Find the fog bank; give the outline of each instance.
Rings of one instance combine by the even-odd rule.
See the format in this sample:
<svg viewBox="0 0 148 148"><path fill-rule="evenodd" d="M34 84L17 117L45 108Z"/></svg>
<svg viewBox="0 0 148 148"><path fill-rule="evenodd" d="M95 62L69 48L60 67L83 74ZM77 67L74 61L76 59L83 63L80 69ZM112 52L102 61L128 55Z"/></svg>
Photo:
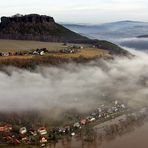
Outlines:
<svg viewBox="0 0 148 148"><path fill-rule="evenodd" d="M19 69L12 67L5 67L0 73L0 111L11 111L24 110L45 109L62 108L66 109L75 108L81 111L85 111L88 109L95 108L95 106L101 104L105 101L112 101L116 99L120 99L126 102L131 106L136 107L140 105L148 105L148 59L148 55L147 53L131 50L136 56L136 57L132 59L122 58L116 58L112 61L106 61L100 60L91 62L88 64L67 64L60 67L39 67L33 72L28 71Z"/></svg>
<svg viewBox="0 0 148 148"><path fill-rule="evenodd" d="M126 39L121 39L120 41L120 39L116 42L119 44L123 46L129 47L130 48L134 48L138 50L140 50L147 51L148 53L148 39L146 38L124 38Z"/></svg>

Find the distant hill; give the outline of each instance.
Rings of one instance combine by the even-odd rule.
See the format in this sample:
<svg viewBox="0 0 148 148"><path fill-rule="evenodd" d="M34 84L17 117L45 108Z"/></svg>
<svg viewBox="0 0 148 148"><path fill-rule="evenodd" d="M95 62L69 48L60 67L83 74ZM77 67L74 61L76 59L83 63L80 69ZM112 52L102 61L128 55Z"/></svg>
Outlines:
<svg viewBox="0 0 148 148"><path fill-rule="evenodd" d="M57 42L61 41L65 41L79 39L88 39L74 32L55 22L53 17L48 16L44 15L32 14L28 14L30 15L15 15L11 17L3 17L1 18L0 29L0 38L3 39L11 39L26 40L30 40L49 41L57 41Z"/></svg>
<svg viewBox="0 0 148 148"><path fill-rule="evenodd" d="M137 38L148 38L148 35L139 35L141 36L137 36Z"/></svg>
<svg viewBox="0 0 148 148"><path fill-rule="evenodd" d="M95 38L104 40L115 41L119 39L125 38L129 38L138 36L142 34L146 34L144 33L147 32L148 28L148 24L147 22L129 21L117 21L119 22L103 23L105 24L95 25L90 25L72 24L62 24L66 27L71 30L91 38Z"/></svg>

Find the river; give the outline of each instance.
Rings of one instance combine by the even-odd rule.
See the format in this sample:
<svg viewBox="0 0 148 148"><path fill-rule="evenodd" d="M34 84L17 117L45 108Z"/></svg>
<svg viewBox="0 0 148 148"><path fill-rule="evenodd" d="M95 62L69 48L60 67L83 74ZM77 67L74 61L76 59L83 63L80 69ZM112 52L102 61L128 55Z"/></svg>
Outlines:
<svg viewBox="0 0 148 148"><path fill-rule="evenodd" d="M97 142L91 143L83 143L83 142L78 140L74 140L69 143L60 143L55 146L55 148L148 148L148 123L146 123L140 127L138 127L132 131L128 133L124 134L126 135L119 136L110 140L105 140L102 142L101 143L96 141ZM54 148L52 145L51 147L47 147L50 148Z"/></svg>

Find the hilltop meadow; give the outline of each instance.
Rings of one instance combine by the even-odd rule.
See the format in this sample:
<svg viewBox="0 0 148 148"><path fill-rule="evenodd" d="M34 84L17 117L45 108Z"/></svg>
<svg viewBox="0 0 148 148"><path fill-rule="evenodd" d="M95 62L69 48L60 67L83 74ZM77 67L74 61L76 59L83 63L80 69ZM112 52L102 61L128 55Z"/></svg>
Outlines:
<svg viewBox="0 0 148 148"><path fill-rule="evenodd" d="M98 58L102 58L106 59L111 58L111 56L108 51L101 49L92 47L92 46L84 44L71 44L65 45L62 43L47 42L31 41L8 40L7 40L0 40L0 52L9 52L13 53L18 52L28 52L34 50L38 48L46 48L50 53L46 54L43 56L37 55L33 55L9 56L1 56L0 59L0 65L5 66L15 66L21 68L33 69L36 65L45 64L57 65L62 63L66 63L71 61L76 62L85 62ZM68 47L72 45L76 45L83 46L83 49L76 53L63 53L57 52L59 53L54 53L54 51L58 51ZM53 54L52 52L53 50Z"/></svg>

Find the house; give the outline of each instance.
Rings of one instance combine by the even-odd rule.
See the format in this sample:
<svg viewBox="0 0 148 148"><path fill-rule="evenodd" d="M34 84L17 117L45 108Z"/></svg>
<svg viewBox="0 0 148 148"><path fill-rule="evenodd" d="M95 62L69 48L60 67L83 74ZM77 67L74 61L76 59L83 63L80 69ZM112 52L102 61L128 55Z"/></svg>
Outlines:
<svg viewBox="0 0 148 148"><path fill-rule="evenodd" d="M126 108L124 104L121 104L121 106L124 110Z"/></svg>
<svg viewBox="0 0 148 148"><path fill-rule="evenodd" d="M78 49L71 47L69 48L67 48L60 50L60 53L68 53L66 54L73 53L77 53L78 51Z"/></svg>
<svg viewBox="0 0 148 148"><path fill-rule="evenodd" d="M92 122L96 120L93 116L92 119L91 117L89 121Z"/></svg>
<svg viewBox="0 0 148 148"><path fill-rule="evenodd" d="M2 52L2 56L9 56L9 52Z"/></svg>
<svg viewBox="0 0 148 148"><path fill-rule="evenodd" d="M48 142L47 138L43 137L42 136L40 140L41 146L41 147L45 147L47 142Z"/></svg>
<svg viewBox="0 0 148 148"><path fill-rule="evenodd" d="M27 136L23 135L19 138L21 138L21 142L22 142L27 144L29 142L29 138Z"/></svg>
<svg viewBox="0 0 148 148"><path fill-rule="evenodd" d="M66 131L66 129L64 128L59 128L58 131L60 133L65 133Z"/></svg>
<svg viewBox="0 0 148 148"><path fill-rule="evenodd" d="M47 133L47 131L45 127L41 127L38 129L38 133L41 135L46 135Z"/></svg>
<svg viewBox="0 0 148 148"><path fill-rule="evenodd" d="M77 128L81 128L80 124L81 123L77 122L76 123L75 122L73 126Z"/></svg>
<svg viewBox="0 0 148 148"><path fill-rule="evenodd" d="M86 119L83 119L80 121L81 125L86 125L87 121Z"/></svg>
<svg viewBox="0 0 148 148"><path fill-rule="evenodd" d="M20 127L19 133L22 134L26 134L27 132L27 131L26 127L22 127L21 129Z"/></svg>
<svg viewBox="0 0 148 148"><path fill-rule="evenodd" d="M44 137L43 136L40 140L40 143L47 143L48 140Z"/></svg>
<svg viewBox="0 0 148 148"><path fill-rule="evenodd" d="M33 51L33 55L38 55L40 54L36 51Z"/></svg>
<svg viewBox="0 0 148 148"><path fill-rule="evenodd" d="M118 105L118 101L116 99L115 104L116 105Z"/></svg>
<svg viewBox="0 0 148 148"><path fill-rule="evenodd" d="M5 124L7 125L0 125L0 132L8 132L12 130L12 125Z"/></svg>
<svg viewBox="0 0 148 148"><path fill-rule="evenodd" d="M33 55L45 55L43 54L48 53L48 50L46 48L43 48L39 49L35 49L37 50L33 51Z"/></svg>
<svg viewBox="0 0 148 148"><path fill-rule="evenodd" d="M90 122L92 122L96 120L96 118L92 116L88 116L90 117L87 117L87 120Z"/></svg>
<svg viewBox="0 0 148 148"><path fill-rule="evenodd" d="M116 107L112 107L113 112L117 112L118 110L118 108Z"/></svg>
<svg viewBox="0 0 148 148"><path fill-rule="evenodd" d="M32 129L32 130L29 131L31 135L36 136L37 136L37 131Z"/></svg>
<svg viewBox="0 0 148 148"><path fill-rule="evenodd" d="M75 136L76 135L73 131L71 134L71 136Z"/></svg>
<svg viewBox="0 0 148 148"><path fill-rule="evenodd" d="M100 114L102 111L102 109L101 108L97 108L97 110Z"/></svg>
<svg viewBox="0 0 148 148"><path fill-rule="evenodd" d="M43 51L41 51L40 54L42 56L46 53Z"/></svg>

